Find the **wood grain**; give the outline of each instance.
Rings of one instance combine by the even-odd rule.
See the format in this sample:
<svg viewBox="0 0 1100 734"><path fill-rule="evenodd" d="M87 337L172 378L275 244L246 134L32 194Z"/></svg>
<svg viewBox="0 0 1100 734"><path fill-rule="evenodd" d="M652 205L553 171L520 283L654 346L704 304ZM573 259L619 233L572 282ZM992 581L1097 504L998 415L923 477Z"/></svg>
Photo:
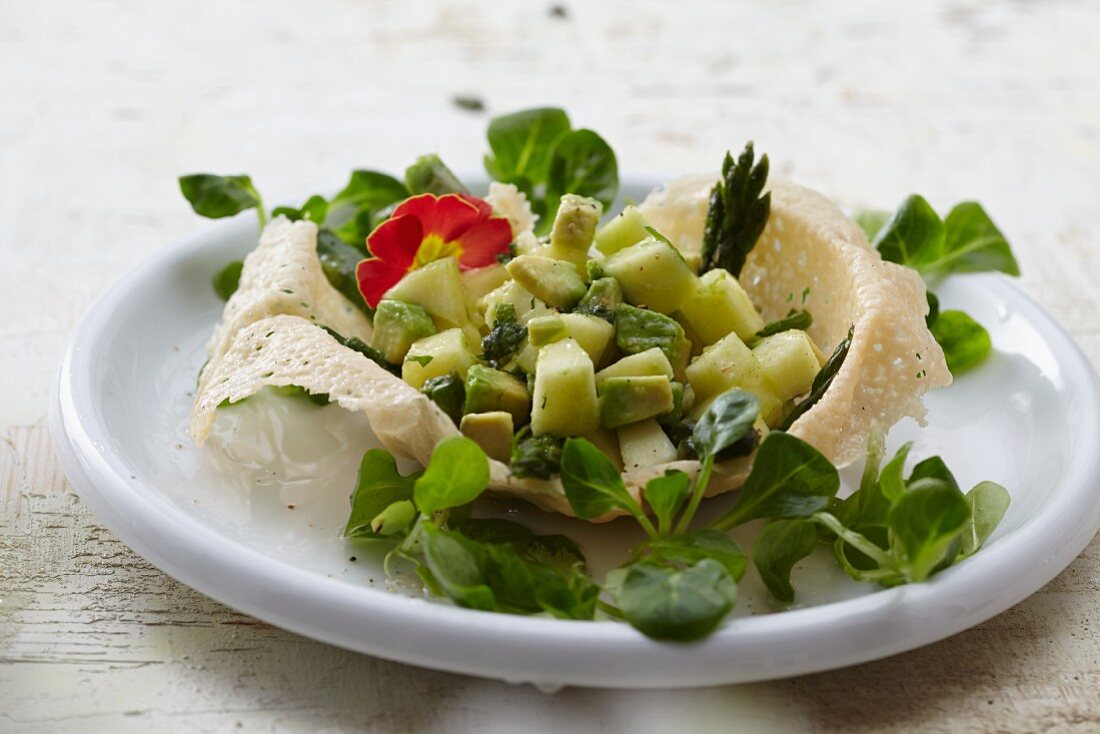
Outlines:
<svg viewBox="0 0 1100 734"><path fill-rule="evenodd" d="M270 198L338 185L352 165L397 170L418 153L435 149L458 169L476 170L486 116L459 111L449 101L457 93L481 94L492 112L554 102L613 141L625 171L679 172L710 169L724 150L752 136L779 172L830 193L844 204L889 207L915 189L939 206L979 197L1013 241L1025 274L1020 284L1071 331L1094 364L1100 364L1100 252L1095 211L1100 195L1100 10L1087 0L1039 4L947 0L905 5L865 2L567 4L567 18L554 18L542 3L358 3L66 2L0 4L0 326L0 731L743 731L891 731L1092 732L1100 729L1100 540L1040 593L982 626L921 650L841 671L758 685L669 692L566 690L557 694L417 669L334 649L253 621L173 581L120 545L83 507L57 468L43 423L48 392L64 344L92 299L141 257L202 226L177 196L174 175L192 170L248 171Z"/></svg>

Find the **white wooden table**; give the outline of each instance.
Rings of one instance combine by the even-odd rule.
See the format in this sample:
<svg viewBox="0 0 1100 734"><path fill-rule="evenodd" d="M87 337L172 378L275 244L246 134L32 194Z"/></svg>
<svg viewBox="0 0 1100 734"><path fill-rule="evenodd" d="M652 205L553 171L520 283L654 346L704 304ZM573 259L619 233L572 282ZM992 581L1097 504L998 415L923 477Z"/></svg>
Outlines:
<svg viewBox="0 0 1100 734"><path fill-rule="evenodd" d="M421 670L335 649L258 623L180 585L134 555L87 513L57 468L43 422L54 368L81 313L125 268L202 225L178 195L174 176L191 170L247 171L270 197L338 186L353 165L399 170L418 153L436 150L457 169L477 169L486 117L453 107L455 93L477 93L494 113L546 102L567 107L576 123L597 129L615 145L623 171L712 170L725 150L752 136L780 172L831 194L844 204L889 207L918 190L942 208L963 198L980 198L1011 238L1025 273L1020 284L1070 329L1095 364L1100 364L1099 244L1100 166L1100 8L1088 0L1053 2L802 3L586 3L564 0L567 18L551 17L549 1L502 4L446 3L6 2L0 10L0 731L479 731L1100 731L1100 540L1039 594L976 629L918 651L846 670L766 684L676 692L566 690L551 696L526 688Z"/></svg>

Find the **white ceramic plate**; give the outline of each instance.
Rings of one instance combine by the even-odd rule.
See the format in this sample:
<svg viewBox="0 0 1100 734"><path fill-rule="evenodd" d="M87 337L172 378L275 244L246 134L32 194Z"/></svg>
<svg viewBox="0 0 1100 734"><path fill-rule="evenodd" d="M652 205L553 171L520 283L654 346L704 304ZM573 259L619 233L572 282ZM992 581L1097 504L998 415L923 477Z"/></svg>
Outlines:
<svg viewBox="0 0 1100 734"><path fill-rule="evenodd" d="M358 460L375 443L364 420L332 406L317 408L302 400L271 397L222 411L211 444L198 451L186 435L187 415L204 344L220 314L221 304L210 288L210 278L226 261L243 256L255 243L255 222L244 218L215 226L137 268L100 299L82 321L61 366L50 423L56 450L73 485L96 515L130 547L173 577L237 609L284 628L343 647L411 664L551 687L563 685L634 687L695 686L785 677L867 661L930 643L982 622L1037 591L1078 555L1099 527L1100 393L1094 371L1065 332L1042 310L999 277L979 276L949 281L939 291L945 307L964 307L990 329L997 352L986 365L928 397L930 426L902 423L891 432L890 447L915 438L914 459L939 452L967 488L983 478L1003 483L1014 497L1008 514L984 550L926 583L882 590L850 583L826 553L809 557L793 573L799 608L775 614L751 569L732 619L705 641L688 645L658 643L617 622L578 622L489 614L418 598L409 586L388 589L377 554L339 539ZM491 503L485 511L513 515L543 531L551 528L578 538L597 571L611 567L640 536L627 520L595 528L514 505ZM849 468L846 484L859 475Z"/></svg>

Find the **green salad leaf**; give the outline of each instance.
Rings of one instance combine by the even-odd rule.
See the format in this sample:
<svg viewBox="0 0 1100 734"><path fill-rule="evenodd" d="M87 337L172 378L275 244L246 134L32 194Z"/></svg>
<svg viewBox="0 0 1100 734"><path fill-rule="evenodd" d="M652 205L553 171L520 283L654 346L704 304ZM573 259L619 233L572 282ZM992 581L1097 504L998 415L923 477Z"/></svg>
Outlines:
<svg viewBox="0 0 1100 734"><path fill-rule="evenodd" d="M977 484L965 496L971 511L968 522L961 537L960 556L964 558L974 554L988 539L1003 518L1009 506L1011 499L1009 494L1003 486L991 481L984 481Z"/></svg>
<svg viewBox="0 0 1100 734"><path fill-rule="evenodd" d="M646 561L630 566L618 596L623 614L631 624L645 634L656 639L684 642L695 640L710 634L732 608L737 594L736 584L722 564L709 558L683 568Z"/></svg>
<svg viewBox="0 0 1100 734"><path fill-rule="evenodd" d="M370 310L360 293L356 273L357 264L363 259L363 253L358 249L348 244L331 230L321 229L318 234L317 245L317 253L324 273L328 282L364 313L370 314Z"/></svg>
<svg viewBox="0 0 1100 734"><path fill-rule="evenodd" d="M351 512L343 533L346 538L375 538L393 533L392 517L388 518L390 526L384 529L376 520L393 507L413 499L413 487L421 472L404 476L399 473L393 455L379 448L366 451L359 468L356 485L351 497Z"/></svg>
<svg viewBox="0 0 1100 734"><path fill-rule="evenodd" d="M775 520L765 525L752 547L753 562L759 575L771 594L778 600L789 603L794 601L795 592L790 582L790 574L795 564L809 555L814 549L817 543L817 531L813 523L804 518Z"/></svg>
<svg viewBox="0 0 1100 734"><path fill-rule="evenodd" d="M732 508L712 525L719 529L728 529L755 519L808 517L827 508L840 486L840 479L836 469L829 460L811 445L792 435L782 432L772 432L764 439L754 460L753 468Z"/></svg>
<svg viewBox="0 0 1100 734"><path fill-rule="evenodd" d="M409 192L402 199L410 195L429 193L438 196L454 193L469 193L467 188L436 154L430 154L419 157L415 163L407 168L405 174L405 186Z"/></svg>
<svg viewBox="0 0 1100 734"><path fill-rule="evenodd" d="M207 218L222 218L232 216L248 209L257 209L261 228L266 224L266 215L261 198L248 175L222 175L201 173L181 176L178 180L181 191L196 213Z"/></svg>
<svg viewBox="0 0 1100 734"><path fill-rule="evenodd" d="M243 268L243 261L239 260L234 260L229 263L216 274L212 281L213 288L219 297L223 300L228 300L238 288L240 276Z"/></svg>
<svg viewBox="0 0 1100 734"><path fill-rule="evenodd" d="M578 517L589 519L598 517L616 509L626 511L633 515L652 537L657 534L639 504L627 490L618 469L598 447L583 438L570 438L565 441L561 456L561 480L566 497L571 507Z"/></svg>
<svg viewBox="0 0 1100 734"><path fill-rule="evenodd" d="M477 498L487 486L489 481L489 462L483 451L473 440L457 434L440 441L434 449L427 469L416 481L414 488L414 500L419 511L430 516L439 511L466 504Z"/></svg>
<svg viewBox="0 0 1100 734"><path fill-rule="evenodd" d="M559 108L534 108L496 117L491 120L487 133L490 151L484 158L485 169L493 180L513 184L525 194L539 220L537 232L543 235L550 230L562 195L568 193L596 198L607 210L615 200L619 186L617 160L611 147L595 132L585 129L573 130L568 115Z"/></svg>
<svg viewBox="0 0 1100 734"><path fill-rule="evenodd" d="M946 310L938 313L937 318L930 324L930 331L943 349L948 368L954 374L959 374L980 364L988 357L992 349L992 342L988 331L965 312L960 310Z"/></svg>
<svg viewBox="0 0 1100 734"><path fill-rule="evenodd" d="M668 534L672 529L675 516L691 494L691 478L684 472L670 470L660 477L656 477L648 481L644 490L644 498L657 519L658 533L663 536Z"/></svg>

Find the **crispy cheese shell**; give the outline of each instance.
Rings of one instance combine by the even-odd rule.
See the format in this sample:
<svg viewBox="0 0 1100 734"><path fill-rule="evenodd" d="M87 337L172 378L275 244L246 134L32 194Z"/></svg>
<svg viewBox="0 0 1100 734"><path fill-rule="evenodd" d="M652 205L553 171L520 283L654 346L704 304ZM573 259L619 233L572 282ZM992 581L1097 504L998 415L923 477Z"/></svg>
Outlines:
<svg viewBox="0 0 1100 734"><path fill-rule="evenodd" d="M903 417L924 418L923 392L951 382L942 353L923 322L927 309L922 280L912 271L883 261L868 245L863 233L824 197L801 187L781 183L773 187L772 213L767 227L747 264L741 279L767 319L778 318L803 299L816 318L810 334L822 346L836 345L854 324L854 339L846 360L823 398L792 425L790 432L815 446L837 464L846 464L862 454L874 424L884 429ZM452 421L426 396L356 352L342 346L316 325L317 317L279 310L244 324L229 336L228 322L243 323L227 306L227 316L212 342L211 360L204 371L192 412L191 435L201 445L208 437L219 403L244 399L266 386L298 385L314 393L325 393L345 409L364 412L381 442L391 451L426 464L437 442L458 432ZM650 195L641 207L646 220L688 252L699 248L712 177L677 180ZM504 463L491 460L490 488L501 494L521 498L549 511L572 515L559 480L516 479ZM751 466L751 456L717 465L707 493L713 495L740 487ZM697 474L698 461L680 461L623 473L628 488L637 498L647 481L671 468ZM273 222L265 232L260 247L290 247L300 233ZM241 283L267 280L257 271L279 260L249 257Z"/></svg>

